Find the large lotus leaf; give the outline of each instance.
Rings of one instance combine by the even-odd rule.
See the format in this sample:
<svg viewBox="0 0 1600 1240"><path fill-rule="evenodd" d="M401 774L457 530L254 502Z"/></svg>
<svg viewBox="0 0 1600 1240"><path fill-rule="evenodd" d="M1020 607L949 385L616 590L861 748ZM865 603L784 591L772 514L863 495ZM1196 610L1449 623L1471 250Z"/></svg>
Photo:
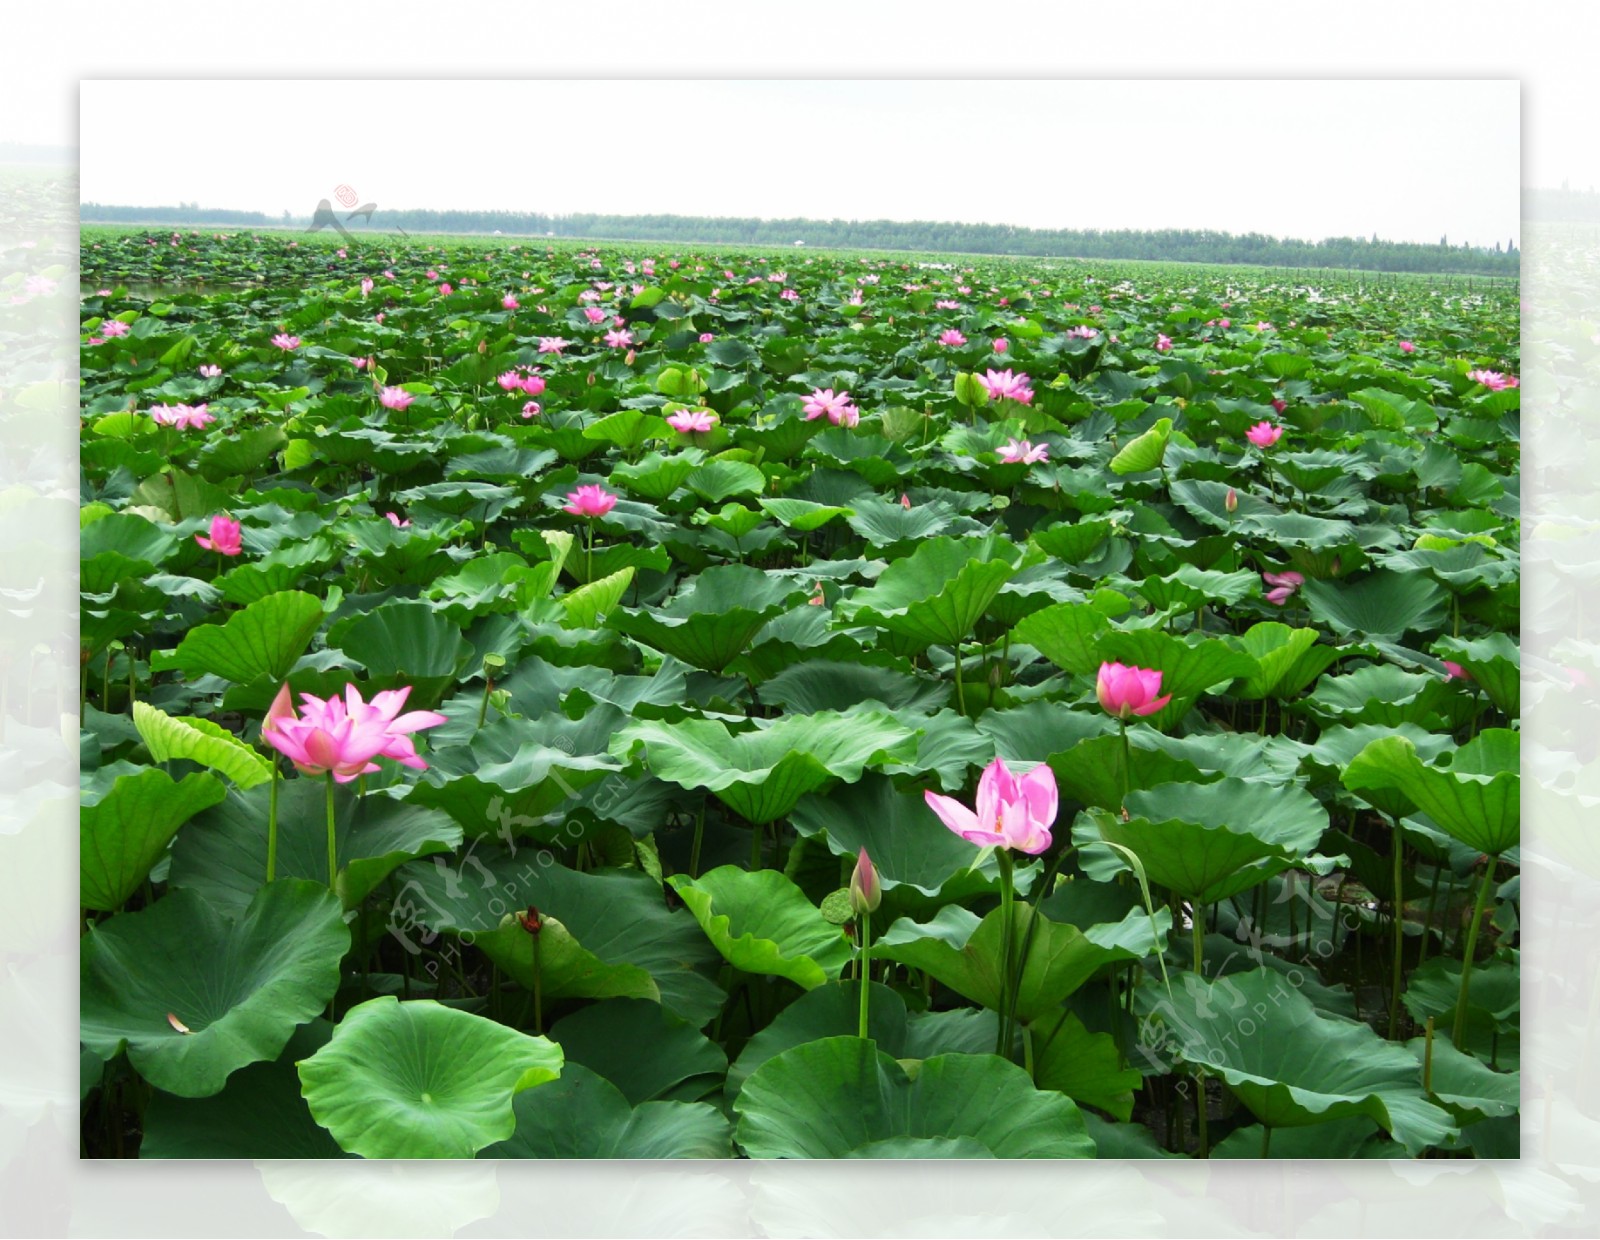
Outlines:
<svg viewBox="0 0 1600 1240"><path fill-rule="evenodd" d="M1114 524L1108 519L1091 519L1072 523L1064 523L1033 531L1031 538L1048 553L1069 565L1079 565L1110 536Z"/></svg>
<svg viewBox="0 0 1600 1240"><path fill-rule="evenodd" d="M721 722L693 718L675 724L639 719L619 729L611 752L627 760L642 746L653 776L688 788L706 788L748 821L764 825L788 814L803 795L818 789L835 777L853 783L865 768L911 757L916 733L879 710L855 709L848 711L785 716L755 730L733 733Z"/></svg>
<svg viewBox="0 0 1600 1240"><path fill-rule="evenodd" d="M564 594L559 601L566 614L564 623L567 628L587 629L596 627L618 604L634 580L635 570L631 567L625 567L617 571L588 582L576 590Z"/></svg>
<svg viewBox="0 0 1600 1240"><path fill-rule="evenodd" d="M1437 627L1444 615L1446 592L1439 584L1421 573L1376 570L1359 579L1307 580L1300 590L1313 619L1342 634L1395 637L1412 630L1426 632Z"/></svg>
<svg viewBox="0 0 1600 1240"><path fill-rule="evenodd" d="M409 792L410 801L446 810L472 836L513 833L550 842L562 825L540 820L587 788L621 769L621 763L604 752L624 714L614 705L592 707L580 720L571 720L556 711L537 719L499 719L450 744L449 725L440 730L439 749L429 755L429 769Z"/></svg>
<svg viewBox="0 0 1600 1240"><path fill-rule="evenodd" d="M765 477L759 468L748 463L721 459L714 459L694 469L687 477L684 484L704 501L717 504L736 495L759 495L765 488Z"/></svg>
<svg viewBox="0 0 1600 1240"><path fill-rule="evenodd" d="M709 976L722 961L688 911L667 909L658 881L638 870L581 873L554 863L550 853L523 847L507 854L481 843L454 866L440 856L410 864L400 871L389 930L411 954L420 951L418 927L488 935L498 931L506 914L531 905L560 922L585 951L610 965L637 965L654 979L662 1004L701 1029L719 1010L726 996Z"/></svg>
<svg viewBox="0 0 1600 1240"><path fill-rule="evenodd" d="M1507 1034L1514 1034L1518 1028L1521 1003L1521 974L1515 962L1491 959L1476 964L1471 974L1462 1050L1488 1059L1504 1052ZM1419 1028L1432 1016L1436 1021L1436 1046L1447 1039L1452 1016L1458 1004L1461 980L1461 961L1436 955L1410 974L1401 1001Z"/></svg>
<svg viewBox="0 0 1600 1240"><path fill-rule="evenodd" d="M1169 492L1173 501L1198 520L1218 530L1234 530L1243 521L1276 515L1278 510L1266 501L1246 492L1242 492L1224 482L1198 479L1184 479L1171 482ZM1228 512L1227 501L1231 493L1237 502L1235 512Z"/></svg>
<svg viewBox="0 0 1600 1240"><path fill-rule="evenodd" d="M1388 737L1403 737L1415 746L1420 756L1430 762L1452 745L1450 737L1428 732L1413 724L1403 723L1393 726L1373 723L1347 727L1340 726L1325 728L1306 753L1305 762L1328 779L1338 781L1352 761L1373 741ZM1409 815L1415 807L1399 789L1368 787L1361 790L1361 798L1394 820Z"/></svg>
<svg viewBox="0 0 1600 1240"><path fill-rule="evenodd" d="M1431 1064L1428 1083L1430 1097L1448 1110L1460 1127L1480 1120L1516 1115L1520 1104L1520 1072L1497 1072L1475 1057L1457 1049L1443 1038L1435 1038L1430 1049L1426 1037L1417 1037L1406 1044L1419 1065Z"/></svg>
<svg viewBox="0 0 1600 1240"><path fill-rule="evenodd" d="M1203 773L1191 762L1162 751L1130 744L1125 751L1120 736L1109 735L1086 739L1050 759L1062 799L1107 809L1121 807L1126 789L1148 788L1170 782L1190 781L1199 784L1218 777Z"/></svg>
<svg viewBox="0 0 1600 1240"><path fill-rule="evenodd" d="M847 623L877 625L924 644L953 644L968 637L984 612L1016 569L1010 559L997 558L989 540L974 542L942 537L923 541L911 555L890 565L872 586L856 591L840 602L840 615Z"/></svg>
<svg viewBox="0 0 1600 1240"><path fill-rule="evenodd" d="M916 791L898 791L891 779L870 775L856 784L840 787L827 796L810 796L795 806L791 823L803 837L825 832L830 851L852 859L865 846L887 894L906 883L928 896L936 896L947 883L974 868L982 851L945 827L929 812L923 795Z"/></svg>
<svg viewBox="0 0 1600 1240"><path fill-rule="evenodd" d="M378 794L359 796L350 788L335 787L337 890L346 908L355 908L395 869L414 858L451 851L462 843L462 828L440 812ZM211 904L232 914L245 909L265 882L269 816L269 788L257 787L244 792L230 791L225 800L195 817L174 846L170 883L202 894ZM275 877L308 879L327 886L326 780L317 778L298 778L281 782Z"/></svg>
<svg viewBox="0 0 1600 1240"><path fill-rule="evenodd" d="M803 587L743 565L728 565L707 569L665 607L642 609L616 608L606 616L606 625L695 667L718 673L749 646L754 637Z"/></svg>
<svg viewBox="0 0 1600 1240"><path fill-rule="evenodd" d="M894 668L851 662L818 659L793 664L761 685L761 701L782 706L792 713L812 713L824 710L839 711L867 701L880 703L891 710L922 714L938 710L950 697L950 684Z"/></svg>
<svg viewBox="0 0 1600 1240"><path fill-rule="evenodd" d="M1384 556L1381 561L1384 567L1408 576L1428 574L1459 594L1469 593L1481 586L1495 588L1517 578L1519 566L1515 558L1505 558L1490 552L1478 542L1457 543L1441 535L1431 535L1434 539L1447 545L1425 545ZM1469 475L1475 470L1479 479L1485 476L1480 467L1469 463L1465 468Z"/></svg>
<svg viewBox="0 0 1600 1240"><path fill-rule="evenodd" d="M1076 710L1064 702L1035 701L1011 708L985 711L974 723L978 732L992 739L995 752L1010 764L1049 761L1090 739L1115 732L1116 725L1098 708L1092 711Z"/></svg>
<svg viewBox="0 0 1600 1240"><path fill-rule="evenodd" d="M1474 850L1496 856L1518 845L1520 838L1520 734L1510 729L1487 729L1455 751L1448 768L1424 764L1411 740L1396 735L1372 741L1350 764L1343 777L1344 786L1358 792L1371 787L1397 790L1448 834Z"/></svg>
<svg viewBox="0 0 1600 1240"><path fill-rule="evenodd" d="M1252 732L1216 732L1177 737L1141 727L1130 727L1130 743L1159 749L1172 756L1190 762L1203 772L1215 772L1246 779L1289 783L1298 773L1307 746L1284 735L1263 736Z"/></svg>
<svg viewBox="0 0 1600 1240"><path fill-rule="evenodd" d="M1104 964L1141 958L1160 947L1152 935L1151 919L1141 910L1131 912L1119 923L1093 927L1087 932L1033 913L1029 905L1017 905L1017 944L1032 934L1014 1004L1015 1016L1026 1023L1054 1013L1061 1001L1074 992ZM996 909L983 918L959 906L950 904L928 923L919 924L902 917L870 948L873 958L889 959L926 971L936 980L985 1007L997 1011L1001 1000L1004 933L1002 910ZM1156 920L1157 930L1170 922L1170 915L1163 909Z"/></svg>
<svg viewBox="0 0 1600 1240"><path fill-rule="evenodd" d="M579 943L558 919L541 911L543 927L538 940L538 977L540 992L547 998L611 999L616 997L658 1000L661 992L648 971L634 963L605 961ZM490 958L501 971L526 990L535 990L534 943L515 917L508 913L499 927L491 931L477 930L462 938Z"/></svg>
<svg viewBox="0 0 1600 1240"><path fill-rule="evenodd" d="M1077 1102L1099 1108L1126 1123L1131 1117L1135 1091L1142 1084L1142 1075L1136 1070L1123 1066L1116 1041L1110 1034L1091 1033L1077 1016L1069 1012L1057 1024L1049 1020L1040 1022L1040 1029L1035 1032L1035 1080L1039 1088L1059 1091Z"/></svg>
<svg viewBox="0 0 1600 1240"><path fill-rule="evenodd" d="M583 437L611 443L629 452L643 445L648 439L666 439L673 433L664 419L656 414L649 414L637 409L625 409L600 419L583 428Z"/></svg>
<svg viewBox="0 0 1600 1240"><path fill-rule="evenodd" d="M820 504L805 500L785 497L774 499L763 498L758 501L759 506L783 526L806 533L816 530L834 519L851 515L852 508Z"/></svg>
<svg viewBox="0 0 1600 1240"><path fill-rule="evenodd" d="M620 463L611 471L610 482L651 501L660 502L666 500L683 485L684 481L701 462L699 452L690 452L668 457L652 451L632 464Z"/></svg>
<svg viewBox="0 0 1600 1240"><path fill-rule="evenodd" d="M521 1092L557 1078L564 1062L560 1048L545 1038L531 1036L479 1016L429 1000L403 1002L386 995L358 1005L343 1016L326 1046L298 1065L303 1093L313 1116L346 1151L370 1158L470 1158L486 1147L511 1136L516 1126L512 1100Z"/></svg>
<svg viewBox="0 0 1600 1240"><path fill-rule="evenodd" d="M1172 575L1147 577L1137 584L1138 593L1159 610L1194 611L1206 604L1227 605L1238 603L1258 589L1261 580L1255 573L1247 571L1225 572L1200 569L1191 564L1183 564Z"/></svg>
<svg viewBox="0 0 1600 1240"><path fill-rule="evenodd" d="M513 1136L484 1150L485 1158L594 1158L617 1159L724 1158L731 1157L731 1123L717 1108L701 1102L646 1101L634 1106L611 1082L569 1059L558 1081L518 1095L513 1106L517 1124Z"/></svg>
<svg viewBox="0 0 1600 1240"><path fill-rule="evenodd" d="M288 879L263 888L240 917L231 920L192 891L173 890L147 908L90 927L80 942L80 1039L107 1061L126 1048L130 1063L153 1086L184 1097L202 1097L219 1092L231 1072L245 1065L276 1058L296 1026L320 1014L339 986L339 963L351 941L339 901L323 885Z"/></svg>
<svg viewBox="0 0 1600 1240"><path fill-rule="evenodd" d="M87 594L109 594L123 581L140 578L151 572L171 555L178 544L177 535L161 529L143 517L130 513L111 513L84 527L80 534L80 590Z"/></svg>
<svg viewBox="0 0 1600 1240"><path fill-rule="evenodd" d="M1238 644L1257 662L1257 670L1245 677L1235 690L1235 696L1245 700L1259 700L1265 698L1286 699L1294 697L1310 684L1342 654L1338 647L1319 643L1319 633L1314 629L1296 628L1275 622L1255 624L1238 639Z"/></svg>
<svg viewBox="0 0 1600 1240"><path fill-rule="evenodd" d="M931 716L919 716L909 711L903 712L901 716L909 726L914 724L921 732L914 757L907 761L884 764L881 769L887 774L912 776L920 782L931 776L943 790L965 787L972 768L986 765L995 755L995 742L976 728L969 718L947 708Z"/></svg>
<svg viewBox="0 0 1600 1240"><path fill-rule="evenodd" d="M1363 667L1344 675L1330 675L1323 677L1305 701L1312 713L1322 720L1350 725L1369 723L1397 726L1408 723L1425 726L1435 719L1445 692L1444 681L1437 675L1409 672L1390 664Z"/></svg>
<svg viewBox="0 0 1600 1240"><path fill-rule="evenodd" d="M1172 700L1162 709L1146 719L1158 728L1178 722L1203 693L1224 686L1235 679L1254 675L1258 666L1254 658L1219 638L1181 639L1153 629L1112 632L1103 635L1096 646L1100 660L1162 671L1161 694L1171 694Z"/></svg>
<svg viewBox="0 0 1600 1240"><path fill-rule="evenodd" d="M523 557L513 552L498 552L472 558L456 573L436 578L423 592L424 597L432 601L456 623L465 622L475 615L505 610L547 594L554 574L549 571L549 563L530 567Z"/></svg>
<svg viewBox="0 0 1600 1240"><path fill-rule="evenodd" d="M184 716L173 717L146 703L135 701L133 705L133 722L155 762L185 759L204 765L225 775L241 788L250 788L271 779L271 765L265 758L225 729L210 720Z"/></svg>
<svg viewBox="0 0 1600 1240"><path fill-rule="evenodd" d="M156 1091L144 1115L140 1158L206 1159L227 1158L266 1159L346 1158L333 1136L314 1121L303 1097L296 1064L327 1044L333 1026L319 1019L298 1028L274 1063L254 1063L232 1074L220 1094L191 1100Z"/></svg>
<svg viewBox="0 0 1600 1240"><path fill-rule="evenodd" d="M324 615L321 602L310 594L287 590L262 598L230 616L222 625L203 625L190 631L167 662L192 678L209 673L243 685L260 679L281 683L320 626Z"/></svg>
<svg viewBox="0 0 1600 1240"><path fill-rule="evenodd" d="M1037 1090L1025 1071L995 1055L947 1054L922 1061L915 1079L871 1041L852 1037L830 1037L798 1046L770 1059L751 1075L733 1106L740 1116L735 1137L746 1154L754 1158L937 1157L1058 1158L1093 1157L1096 1150L1075 1104L1059 1093Z"/></svg>
<svg viewBox="0 0 1600 1240"><path fill-rule="evenodd" d="M1366 1024L1324 1017L1284 973L1260 967L1213 984L1186 972L1170 995L1142 996L1148 1019L1159 1019L1165 1044L1183 1058L1220 1077L1256 1119L1273 1128L1306 1126L1365 1114L1415 1155L1455 1133L1449 1114L1424 1099L1420 1063L1404 1048L1385 1041Z"/></svg>
<svg viewBox="0 0 1600 1240"><path fill-rule="evenodd" d="M856 501L847 522L851 529L862 536L873 547L885 547L912 539L924 539L940 533L950 526L954 513L950 505L936 501L907 507L897 502L886 501L873 497Z"/></svg>
<svg viewBox="0 0 1600 1240"><path fill-rule="evenodd" d="M749 973L785 977L808 991L837 976L851 956L851 950L839 927L830 923L792 880L776 870L748 871L728 864L695 878L676 874L668 880L722 956L735 967Z"/></svg>
<svg viewBox="0 0 1600 1240"><path fill-rule="evenodd" d="M1482 686L1495 706L1509 719L1517 719L1520 713L1520 648L1512 638L1503 633L1495 633L1470 641L1447 637L1441 638L1433 647L1435 652L1461 666L1475 683Z"/></svg>
<svg viewBox="0 0 1600 1240"><path fill-rule="evenodd" d="M483 482L455 480L416 487L396 493L397 500L415 507L418 512L432 516L465 518L492 524L504 511L521 506L522 499L515 488Z"/></svg>
<svg viewBox="0 0 1600 1240"><path fill-rule="evenodd" d="M329 635L329 644L343 649L365 667L372 689L394 689L408 684L413 688L407 702L407 709L428 709L437 704L446 689L463 673L474 653L457 625L424 602L391 602L336 625Z"/></svg>
<svg viewBox="0 0 1600 1240"><path fill-rule="evenodd" d="M149 873L180 826L198 812L221 801L227 792L222 783L206 772L191 773L178 782L163 770L120 763L95 773L94 781L84 788L80 814L80 902L86 909L106 911L118 910Z"/></svg>
<svg viewBox="0 0 1600 1240"><path fill-rule="evenodd" d="M738 1096L749 1076L772 1058L795 1047L824 1038L856 1035L859 1029L860 982L847 981L840 984L815 988L784 1008L769 1024L752 1036L727 1074L725 1093L730 1102ZM868 1035L880 1049L897 1058L906 1058L907 1014L904 1000L897 992L877 982L871 982ZM990 1016L984 1052L994 1048L997 1027Z"/></svg>
<svg viewBox="0 0 1600 1240"><path fill-rule="evenodd" d="M1173 422L1168 418L1160 418L1149 428L1121 448L1109 463L1110 471L1120 476L1145 472L1161 466Z"/></svg>
<svg viewBox="0 0 1600 1240"><path fill-rule="evenodd" d="M1109 813L1086 815L1074 829L1074 841L1086 850L1097 838L1127 849L1139 857L1149 881L1203 904L1214 903L1269 878L1312 851L1329 825L1327 812L1311 794L1293 784L1265 791L1261 783L1228 777L1211 784L1171 783L1131 793L1128 798L1129 822Z"/></svg>
<svg viewBox="0 0 1600 1240"><path fill-rule="evenodd" d="M618 1088L632 1105L654 1100L693 1101L720 1087L729 1065L723 1048L656 1002L641 999L617 998L584 1007L562 1018L551 1028L549 1036L562 1045L568 1066L583 1065Z"/></svg>

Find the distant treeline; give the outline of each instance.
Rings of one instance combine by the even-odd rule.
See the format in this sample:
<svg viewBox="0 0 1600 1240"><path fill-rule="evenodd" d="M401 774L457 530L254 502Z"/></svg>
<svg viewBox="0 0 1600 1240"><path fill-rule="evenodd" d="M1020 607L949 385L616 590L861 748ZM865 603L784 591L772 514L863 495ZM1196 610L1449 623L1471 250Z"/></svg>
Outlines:
<svg viewBox="0 0 1600 1240"><path fill-rule="evenodd" d="M699 218L674 215L617 215L379 208L368 220L357 217L344 223L351 233L405 231L431 233L533 235L568 239L791 246L798 242L814 247L1115 260L1144 260L1429 273L1518 276L1520 253L1511 240L1505 249L1450 245L1445 237L1436 245L1345 237L1312 241L1207 230L1041 230L1002 225L922 221ZM309 225L311 217L205 208L187 202L175 207L128 207L85 202L80 209L83 222L295 227Z"/></svg>

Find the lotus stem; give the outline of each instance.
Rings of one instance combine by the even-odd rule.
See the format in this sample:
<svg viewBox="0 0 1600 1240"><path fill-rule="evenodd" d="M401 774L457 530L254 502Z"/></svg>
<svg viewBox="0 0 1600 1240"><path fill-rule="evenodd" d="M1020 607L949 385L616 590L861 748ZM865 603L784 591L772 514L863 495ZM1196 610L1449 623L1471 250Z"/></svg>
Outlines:
<svg viewBox="0 0 1600 1240"><path fill-rule="evenodd" d="M862 913L858 918L860 953L860 992L858 1029L860 1038L865 1041L868 1036L870 980L869 963L870 935L870 913Z"/></svg>
<svg viewBox="0 0 1600 1240"><path fill-rule="evenodd" d="M1272 1127L1263 1123L1263 1132L1260 1157L1264 1159L1270 1158L1270 1145L1272 1133Z"/></svg>
<svg viewBox="0 0 1600 1240"><path fill-rule="evenodd" d="M1431 1083L1433 1056L1435 1018L1431 1015L1426 1019L1425 1034L1425 1044L1423 1070L1423 1091L1425 1095L1431 1094Z"/></svg>
<svg viewBox="0 0 1600 1240"><path fill-rule="evenodd" d="M534 1031L536 1035L542 1035L542 970L540 934L531 935L532 943L533 1001L534 1015Z"/></svg>
<svg viewBox="0 0 1600 1240"><path fill-rule="evenodd" d="M962 676L962 659L959 639L955 644L955 651L954 678L959 712L965 717L967 713L964 694L964 688Z"/></svg>
<svg viewBox="0 0 1600 1240"><path fill-rule="evenodd" d="M326 807L327 827L328 878L330 891L336 892L337 861L336 844L336 824L334 774L330 770L327 775Z"/></svg>
<svg viewBox="0 0 1600 1240"><path fill-rule="evenodd" d="M996 1053L1011 1060L1010 1031L1009 1023L1013 989L1012 963L1015 922L1015 899L1013 887L1013 863L1008 851L1002 847L996 854L1001 874L1001 901L1003 932L1003 948L1001 978L1001 1001Z"/></svg>
<svg viewBox="0 0 1600 1240"><path fill-rule="evenodd" d="M1388 1036L1393 1041L1398 1033L1403 967L1404 928L1403 875L1403 837L1399 821L1392 819L1393 886L1392 905L1393 954Z"/></svg>
<svg viewBox="0 0 1600 1240"><path fill-rule="evenodd" d="M1497 857L1486 857L1483 881L1480 886L1462 955L1461 983L1452 1027L1451 1042L1458 1050L1462 1049L1461 1041L1465 1028L1470 979L1476 945L1482 919L1493 888Z"/></svg>
<svg viewBox="0 0 1600 1240"><path fill-rule="evenodd" d="M698 878L705 816L705 803L703 799L695 823L690 860L689 871L691 878Z"/></svg>
<svg viewBox="0 0 1600 1240"><path fill-rule="evenodd" d="M1205 1074L1202 1066L1195 1066L1197 1132L1199 1144L1198 1157L1208 1158L1208 1128L1205 1101ZM1204 982L1204 924L1202 910L1196 899L1191 904L1191 929L1193 966L1196 976Z"/></svg>
<svg viewBox="0 0 1600 1240"><path fill-rule="evenodd" d="M1118 717L1120 731L1123 757L1123 808L1126 809L1126 802L1131 794L1131 748L1127 732L1127 724L1125 719Z"/></svg>
<svg viewBox="0 0 1600 1240"><path fill-rule="evenodd" d="M269 814L266 871L266 882L270 884L275 878L278 829L278 802L280 774L276 754L270 754L271 765L271 779L269 797Z"/></svg>
<svg viewBox="0 0 1600 1240"><path fill-rule="evenodd" d="M750 864L751 871L760 871L763 867L763 838L764 828L763 824L753 824Z"/></svg>

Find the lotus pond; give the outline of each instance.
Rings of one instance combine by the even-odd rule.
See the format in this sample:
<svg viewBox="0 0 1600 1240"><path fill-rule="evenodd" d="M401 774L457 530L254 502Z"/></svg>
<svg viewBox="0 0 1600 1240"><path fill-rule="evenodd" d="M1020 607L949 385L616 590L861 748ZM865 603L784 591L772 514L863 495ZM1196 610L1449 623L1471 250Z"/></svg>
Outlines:
<svg viewBox="0 0 1600 1240"><path fill-rule="evenodd" d="M81 1148L86 1157L826 1158L1503 1157L1518 1153L1519 499L1518 289L1226 268L478 241L85 230L82 254Z"/></svg>

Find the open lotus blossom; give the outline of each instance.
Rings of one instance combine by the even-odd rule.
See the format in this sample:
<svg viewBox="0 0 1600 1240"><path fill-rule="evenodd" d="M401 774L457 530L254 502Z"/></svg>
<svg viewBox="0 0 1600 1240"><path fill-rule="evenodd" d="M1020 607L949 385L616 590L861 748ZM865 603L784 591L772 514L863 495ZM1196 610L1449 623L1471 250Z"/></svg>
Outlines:
<svg viewBox="0 0 1600 1240"><path fill-rule="evenodd" d="M978 786L974 810L953 798L925 791L926 803L948 828L973 844L1009 848L1035 855L1046 850L1051 844L1050 828L1058 812L1058 789L1052 769L1041 762L1018 780L998 755L985 769Z"/></svg>
<svg viewBox="0 0 1600 1240"><path fill-rule="evenodd" d="M1030 464L1048 460L1048 446L1044 444L1035 445L1026 439L1019 440L1011 439L1005 444L1000 453L1000 460L1005 463L1019 463Z"/></svg>
<svg viewBox="0 0 1600 1240"><path fill-rule="evenodd" d="M596 483L579 487L565 496L568 502L564 506L564 511L576 515L593 518L603 515L611 510L617 502L617 496L606 491Z"/></svg>
<svg viewBox="0 0 1600 1240"><path fill-rule="evenodd" d="M1449 660L1441 660L1446 673L1446 678L1452 680L1458 679L1465 680L1473 680L1472 676L1459 663Z"/></svg>
<svg viewBox="0 0 1600 1240"><path fill-rule="evenodd" d="M207 410L207 405L203 403L193 407L182 404L153 406L150 411L152 419L158 424L184 429L202 429L216 419Z"/></svg>
<svg viewBox="0 0 1600 1240"><path fill-rule="evenodd" d="M522 374L516 370L511 370L498 375L496 382L504 391L520 391L522 384Z"/></svg>
<svg viewBox="0 0 1600 1240"><path fill-rule="evenodd" d="M502 308L509 311L519 309L520 304L514 295L507 293L502 300Z"/></svg>
<svg viewBox="0 0 1600 1240"><path fill-rule="evenodd" d="M288 351L298 348L301 343L301 338L285 333L280 333L272 337L271 344L283 350Z"/></svg>
<svg viewBox="0 0 1600 1240"><path fill-rule="evenodd" d="M1172 342L1171 338L1163 334L1158 334L1155 345L1156 351L1166 352L1170 351L1172 347Z"/></svg>
<svg viewBox="0 0 1600 1240"><path fill-rule="evenodd" d="M538 353L554 353L559 355L571 342L559 337L540 337L538 348Z"/></svg>
<svg viewBox="0 0 1600 1240"><path fill-rule="evenodd" d="M524 375L521 381L521 389L526 395L537 396L543 393L546 387L546 380L536 373L530 373Z"/></svg>
<svg viewBox="0 0 1600 1240"><path fill-rule="evenodd" d="M718 415L713 411L701 409L685 409L668 416L665 420L673 430L684 434L708 432L719 422Z"/></svg>
<svg viewBox="0 0 1600 1240"><path fill-rule="evenodd" d="M128 324L114 319L108 319L103 322L99 329L100 336L104 338L118 337L127 335L130 329Z"/></svg>
<svg viewBox="0 0 1600 1240"><path fill-rule="evenodd" d="M618 328L607 332L603 338L607 345L614 348L625 348L633 343L633 338L630 331Z"/></svg>
<svg viewBox="0 0 1600 1240"><path fill-rule="evenodd" d="M859 421L859 411L850 400L848 391L840 391L836 395L832 389L816 389L802 401L806 420L812 420L826 415L834 425L855 426Z"/></svg>
<svg viewBox="0 0 1600 1240"><path fill-rule="evenodd" d="M1478 369L1467 372L1467 378L1481 384L1492 391L1498 391L1506 389L1519 387L1519 381L1517 377L1491 370L1483 369Z"/></svg>
<svg viewBox="0 0 1600 1240"><path fill-rule="evenodd" d="M586 317L591 324L598 324L605 321L608 316L606 311L602 308L594 306L587 306L584 311Z"/></svg>
<svg viewBox="0 0 1600 1240"><path fill-rule="evenodd" d="M1034 395L1028 374L1019 372L1014 374L1010 369L1002 371L987 370L985 375L979 379L992 399L1010 399L1022 404L1030 404Z"/></svg>
<svg viewBox="0 0 1600 1240"><path fill-rule="evenodd" d="M967 344L967 338L958 329L946 329L939 337L939 344L949 347L958 347Z"/></svg>
<svg viewBox="0 0 1600 1240"><path fill-rule="evenodd" d="M431 710L400 713L412 687L378 692L368 704L354 685L346 684L344 697L319 698L302 693L300 713L294 710L287 684L279 691L262 724L262 739L290 759L304 775L332 773L336 782L347 783L361 775L378 771L374 758L385 757L417 770L427 770L426 764L417 754L410 733L447 723L447 717Z"/></svg>
<svg viewBox="0 0 1600 1240"><path fill-rule="evenodd" d="M383 407L403 412L415 399L415 395L399 387L386 386L380 391L379 402Z"/></svg>
<svg viewBox="0 0 1600 1240"><path fill-rule="evenodd" d="M364 298L373 291L375 284L371 278L363 278L360 283L361 293Z"/></svg>
<svg viewBox="0 0 1600 1240"><path fill-rule="evenodd" d="M1098 336L1098 330L1088 325L1079 325L1064 333L1069 338L1073 338L1092 339Z"/></svg>
<svg viewBox="0 0 1600 1240"><path fill-rule="evenodd" d="M699 342L703 344L708 344L713 342L715 338L714 333L706 332L699 336Z"/></svg>
<svg viewBox="0 0 1600 1240"><path fill-rule="evenodd" d="M412 522L408 519L403 519L395 512L389 511L384 514L385 518L397 529L410 527Z"/></svg>
<svg viewBox="0 0 1600 1240"><path fill-rule="evenodd" d="M1251 444L1263 449L1274 445L1279 439L1283 432L1283 428L1265 420L1250 427L1245 436Z"/></svg>
<svg viewBox="0 0 1600 1240"><path fill-rule="evenodd" d="M242 553L241 523L223 514L214 515L210 524L210 537L196 535L195 540L201 547L228 556L236 556Z"/></svg>
<svg viewBox="0 0 1600 1240"><path fill-rule="evenodd" d="M1001 353L1006 352L1009 347L1009 341L1005 338L1002 337L993 339L992 348L994 352Z"/></svg>
<svg viewBox="0 0 1600 1240"><path fill-rule="evenodd" d="M1398 342L1398 348L1404 353L1410 354L1415 351L1415 345L1412 341L1406 340L1402 340Z"/></svg>
<svg viewBox="0 0 1600 1240"><path fill-rule="evenodd" d="M1168 704L1172 694L1160 695L1163 673L1157 670L1124 665L1118 661L1101 663L1097 677L1097 698L1103 709L1121 720L1155 714Z"/></svg>
<svg viewBox="0 0 1600 1240"><path fill-rule="evenodd" d="M220 377L223 373L221 368L215 365L207 364L199 367L198 372L202 377L209 378L213 378Z"/></svg>
<svg viewBox="0 0 1600 1240"><path fill-rule="evenodd" d="M522 418L529 419L539 415L542 411L542 407L538 401L528 401L523 406L521 412Z"/></svg>
<svg viewBox="0 0 1600 1240"><path fill-rule="evenodd" d="M1287 601L1304 583L1304 576L1297 571L1290 570L1280 573L1262 573L1264 584L1269 587L1265 596L1267 601L1277 606L1283 606Z"/></svg>

